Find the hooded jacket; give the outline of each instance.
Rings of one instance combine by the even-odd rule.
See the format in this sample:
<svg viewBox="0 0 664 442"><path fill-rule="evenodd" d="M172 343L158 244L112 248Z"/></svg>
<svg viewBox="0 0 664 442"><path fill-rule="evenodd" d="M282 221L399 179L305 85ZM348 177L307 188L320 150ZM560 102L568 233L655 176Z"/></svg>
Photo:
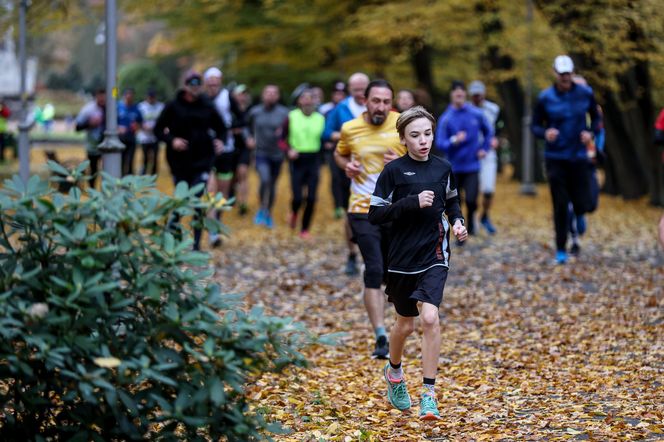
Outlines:
<svg viewBox="0 0 664 442"><path fill-rule="evenodd" d="M167 143L166 156L173 175L181 177L211 171L215 158L215 154L213 140L218 139L225 142L227 130L224 122L212 103L202 96L192 102L185 100L185 91L179 91L174 100L166 104L155 125L154 132L158 139ZM177 151L173 149L172 142L175 137L186 139L189 144L187 149L183 151Z"/></svg>

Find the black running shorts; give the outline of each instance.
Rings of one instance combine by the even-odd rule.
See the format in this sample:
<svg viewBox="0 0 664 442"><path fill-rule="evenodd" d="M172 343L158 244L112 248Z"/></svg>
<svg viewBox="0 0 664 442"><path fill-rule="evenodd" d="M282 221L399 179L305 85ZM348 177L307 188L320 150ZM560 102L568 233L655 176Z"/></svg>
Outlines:
<svg viewBox="0 0 664 442"><path fill-rule="evenodd" d="M393 303L398 314L405 317L411 317L418 316L419 312L417 308L417 303L421 301L439 307L442 301L444 288L447 277L448 269L443 266L435 266L423 272L412 274L408 274L388 272L386 292L389 301Z"/></svg>
<svg viewBox="0 0 664 442"><path fill-rule="evenodd" d="M353 237L359 248L365 265L364 282L366 288L375 289L379 289L384 281L386 275L387 265L387 255L389 248L389 224L378 225L374 225L369 222L367 214L349 213L348 217Z"/></svg>

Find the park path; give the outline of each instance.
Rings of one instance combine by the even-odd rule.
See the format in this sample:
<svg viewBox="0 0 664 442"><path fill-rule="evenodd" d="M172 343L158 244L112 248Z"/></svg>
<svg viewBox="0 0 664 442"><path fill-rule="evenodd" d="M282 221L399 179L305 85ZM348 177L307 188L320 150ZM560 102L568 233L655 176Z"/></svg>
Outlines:
<svg viewBox="0 0 664 442"><path fill-rule="evenodd" d="M333 220L330 200L323 184L313 241L302 241L285 227L289 194L285 174L281 181L276 213L277 229L267 232L231 211L224 219L234 232L221 250L213 252L216 277L226 292L243 292L249 305L262 305L272 314L292 316L317 333L346 332L337 347L313 347L306 351L312 367L262 379L248 390L254 407L293 431L276 439L287 441L550 440L663 440L664 436L664 258L654 237L660 211L642 201L630 202L603 196L598 213L591 215L582 255L565 266L552 266L552 230L548 192L543 186L535 198L521 196L515 183L500 181L494 217L500 232L492 238L480 233L466 247L453 249L452 265L442 307L443 331L437 393L443 419L435 424L418 422L414 413L392 410L385 399L381 374L382 362L369 359L373 341L361 300L361 280L342 275L345 254L340 221ZM421 379L418 359L419 339L409 339L404 362L413 395ZM388 327L393 321L392 309L387 309Z"/></svg>

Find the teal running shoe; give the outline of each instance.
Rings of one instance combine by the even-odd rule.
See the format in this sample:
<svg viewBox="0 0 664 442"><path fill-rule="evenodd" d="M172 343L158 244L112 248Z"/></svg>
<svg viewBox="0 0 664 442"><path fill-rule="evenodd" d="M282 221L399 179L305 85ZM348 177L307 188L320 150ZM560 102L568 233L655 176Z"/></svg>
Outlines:
<svg viewBox="0 0 664 442"><path fill-rule="evenodd" d="M384 377L387 384L387 396L390 403L399 410L405 410L411 408L411 399L408 393L405 381L403 378L398 382L391 382L388 372L390 366L389 362L385 365L384 372Z"/></svg>
<svg viewBox="0 0 664 442"><path fill-rule="evenodd" d="M419 418L422 420L437 420L441 419L437 406L436 398L429 392L424 392L421 397Z"/></svg>

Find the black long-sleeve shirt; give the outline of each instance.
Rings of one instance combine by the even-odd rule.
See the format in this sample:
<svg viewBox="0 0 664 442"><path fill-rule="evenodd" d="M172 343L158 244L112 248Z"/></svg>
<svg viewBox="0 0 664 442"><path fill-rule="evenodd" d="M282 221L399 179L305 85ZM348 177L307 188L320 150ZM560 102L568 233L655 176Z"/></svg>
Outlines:
<svg viewBox="0 0 664 442"><path fill-rule="evenodd" d="M369 221L374 224L392 222L388 260L388 271L397 273L412 274L423 272L434 266L448 266L450 253L449 241L450 233L450 220L452 224L458 219L463 220L456 183L450 163L444 159L430 155L428 160L424 161L413 160L408 154L387 164L378 179L371 201L369 212ZM434 200L432 207L420 208L418 194L426 190L434 191Z"/></svg>
<svg viewBox="0 0 664 442"><path fill-rule="evenodd" d="M173 175L182 176L211 171L215 159L214 138L226 142L227 129L223 120L216 110L211 102L204 97L200 97L194 101L187 101L184 96L184 91L179 91L174 100L166 104L155 124L154 131L155 136L166 143L166 156ZM173 139L177 137L185 139L189 143L187 149L183 151L176 151L172 146Z"/></svg>

